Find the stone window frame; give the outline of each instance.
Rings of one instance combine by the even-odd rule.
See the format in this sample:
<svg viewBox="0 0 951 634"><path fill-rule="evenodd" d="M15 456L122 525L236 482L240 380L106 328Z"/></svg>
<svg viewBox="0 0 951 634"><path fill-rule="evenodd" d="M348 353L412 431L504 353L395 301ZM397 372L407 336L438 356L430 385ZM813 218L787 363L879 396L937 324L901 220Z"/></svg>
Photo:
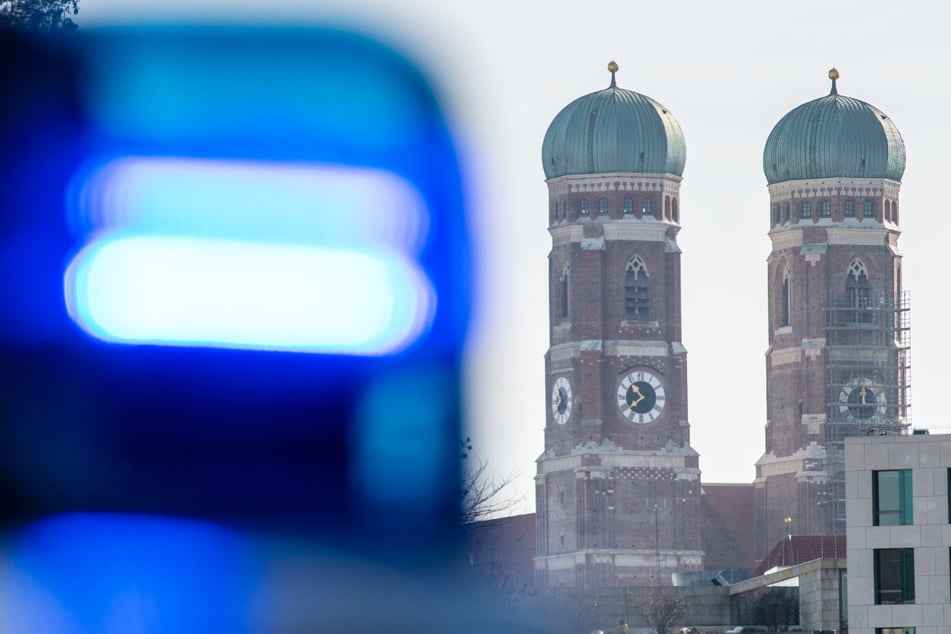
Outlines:
<svg viewBox="0 0 951 634"><path fill-rule="evenodd" d="M872 500L873 526L902 526L913 525L913 474L911 469L895 469L893 470L876 470L872 472Z"/></svg>
<svg viewBox="0 0 951 634"><path fill-rule="evenodd" d="M647 321L650 317L650 293L649 274L646 266L639 255L634 255L629 259L625 268L624 281L624 319L634 321Z"/></svg>
<svg viewBox="0 0 951 634"><path fill-rule="evenodd" d="M812 203L807 201L800 204L800 219L812 219Z"/></svg>

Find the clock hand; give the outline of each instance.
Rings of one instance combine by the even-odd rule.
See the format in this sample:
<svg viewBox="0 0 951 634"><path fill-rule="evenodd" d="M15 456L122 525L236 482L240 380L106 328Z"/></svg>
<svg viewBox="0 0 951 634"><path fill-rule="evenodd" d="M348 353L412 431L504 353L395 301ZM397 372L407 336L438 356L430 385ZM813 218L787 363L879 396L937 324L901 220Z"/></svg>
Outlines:
<svg viewBox="0 0 951 634"><path fill-rule="evenodd" d="M632 385L630 390L637 395L637 399L632 401L629 405L629 409L634 409L645 397L639 390L638 386Z"/></svg>

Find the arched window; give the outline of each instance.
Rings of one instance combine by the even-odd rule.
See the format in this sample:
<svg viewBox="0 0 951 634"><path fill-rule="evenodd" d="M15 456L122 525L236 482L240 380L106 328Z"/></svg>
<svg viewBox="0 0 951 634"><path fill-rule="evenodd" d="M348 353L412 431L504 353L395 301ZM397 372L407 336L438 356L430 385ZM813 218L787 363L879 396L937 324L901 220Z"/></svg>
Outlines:
<svg viewBox="0 0 951 634"><path fill-rule="evenodd" d="M789 203L785 203L784 205L783 212L783 222L788 222L790 219L790 207Z"/></svg>
<svg viewBox="0 0 951 634"><path fill-rule="evenodd" d="M780 204L774 205L773 223L774 225L779 224L781 220L780 211Z"/></svg>
<svg viewBox="0 0 951 634"><path fill-rule="evenodd" d="M633 213L633 199L630 197L624 197L624 215L629 215Z"/></svg>
<svg viewBox="0 0 951 634"><path fill-rule="evenodd" d="M811 202L802 202L801 205L800 219L812 219L812 209Z"/></svg>
<svg viewBox="0 0 951 634"><path fill-rule="evenodd" d="M831 201L822 201L820 204L820 217L831 217Z"/></svg>
<svg viewBox="0 0 951 634"><path fill-rule="evenodd" d="M784 274L781 289L780 321L779 326L781 327L790 325L790 274L788 268Z"/></svg>
<svg viewBox="0 0 951 634"><path fill-rule="evenodd" d="M579 200L579 209L580 215L584 216L588 215L589 211L589 201L586 197Z"/></svg>
<svg viewBox="0 0 951 634"><path fill-rule="evenodd" d="M670 197L665 197L664 202L664 216L667 220L671 218L671 201Z"/></svg>
<svg viewBox="0 0 951 634"><path fill-rule="evenodd" d="M847 304L850 309L847 320L851 323L866 323L872 321L871 285L868 279L867 270L864 264L858 259L854 259L850 264L847 272L846 285L846 296Z"/></svg>
<svg viewBox="0 0 951 634"><path fill-rule="evenodd" d="M679 222L678 205L677 198L672 199L672 218L674 222Z"/></svg>
<svg viewBox="0 0 951 634"><path fill-rule="evenodd" d="M896 224L898 224L898 205L897 201L893 201L892 206L892 221Z"/></svg>
<svg viewBox="0 0 951 634"><path fill-rule="evenodd" d="M642 204L642 209L643 215L652 215L652 199L645 197Z"/></svg>
<svg viewBox="0 0 951 634"><path fill-rule="evenodd" d="M854 200L846 200L844 203L844 217L855 217L854 204Z"/></svg>
<svg viewBox="0 0 951 634"><path fill-rule="evenodd" d="M608 199L604 197L598 198L598 207L599 215L606 215L608 212Z"/></svg>
<svg viewBox="0 0 951 634"><path fill-rule="evenodd" d="M629 320L649 320L649 279L645 265L639 256L634 256L627 263L624 279L624 319Z"/></svg>
<svg viewBox="0 0 951 634"><path fill-rule="evenodd" d="M570 289L569 284L569 277L570 267L565 266L561 280L560 297L561 318L566 320L569 316L569 293Z"/></svg>
<svg viewBox="0 0 951 634"><path fill-rule="evenodd" d="M863 202L863 218L872 218L873 216L872 205L872 201L868 200Z"/></svg>

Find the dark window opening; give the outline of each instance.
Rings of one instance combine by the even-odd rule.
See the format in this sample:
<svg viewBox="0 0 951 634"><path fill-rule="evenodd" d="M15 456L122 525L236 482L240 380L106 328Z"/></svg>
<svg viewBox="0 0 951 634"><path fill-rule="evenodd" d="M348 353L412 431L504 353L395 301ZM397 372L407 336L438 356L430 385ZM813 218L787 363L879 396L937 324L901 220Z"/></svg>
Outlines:
<svg viewBox="0 0 951 634"><path fill-rule="evenodd" d="M624 279L624 316L626 320L638 320L643 321L649 319L649 282L646 270L639 258L635 258L628 265Z"/></svg>
<svg viewBox="0 0 951 634"><path fill-rule="evenodd" d="M783 280L781 294L781 305L780 326L790 326L790 298L789 279L787 275Z"/></svg>
<svg viewBox="0 0 951 634"><path fill-rule="evenodd" d="M901 604L911 604L915 602L914 553L914 548L903 548L899 549L874 549L874 592L876 605Z"/></svg>
<svg viewBox="0 0 951 634"><path fill-rule="evenodd" d="M561 316L563 319L567 319L569 315L569 272L566 270L561 280Z"/></svg>

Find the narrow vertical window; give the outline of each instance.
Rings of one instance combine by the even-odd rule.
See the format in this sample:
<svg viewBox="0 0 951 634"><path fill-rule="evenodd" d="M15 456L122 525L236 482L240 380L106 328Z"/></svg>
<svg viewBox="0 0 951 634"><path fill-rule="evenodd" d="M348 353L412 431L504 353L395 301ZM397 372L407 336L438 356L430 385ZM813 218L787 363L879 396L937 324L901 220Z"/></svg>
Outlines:
<svg viewBox="0 0 951 634"><path fill-rule="evenodd" d="M781 221L780 208L780 204L774 205L773 224L775 225L780 223Z"/></svg>
<svg viewBox="0 0 951 634"><path fill-rule="evenodd" d="M790 219L790 207L789 203L784 204L783 215L783 222L788 222Z"/></svg>
<svg viewBox="0 0 951 634"><path fill-rule="evenodd" d="M627 263L624 279L624 319L629 320L649 320L649 281L646 268L640 257L635 256Z"/></svg>
<svg viewBox="0 0 951 634"><path fill-rule="evenodd" d="M844 217L855 217L854 204L854 200L846 200L844 203Z"/></svg>
<svg viewBox="0 0 951 634"><path fill-rule="evenodd" d="M560 300L561 315L562 319L567 319L569 315L569 293L570 289L569 282L569 275L570 269L566 266L561 279Z"/></svg>
<svg viewBox="0 0 951 634"><path fill-rule="evenodd" d="M625 197L623 205L624 205L623 214L628 215L633 214L633 199L630 197Z"/></svg>
<svg viewBox="0 0 951 634"><path fill-rule="evenodd" d="M801 204L800 219L812 219L812 207L810 202L803 202Z"/></svg>
<svg viewBox="0 0 951 634"><path fill-rule="evenodd" d="M664 196L664 216L667 220L671 218L671 200L669 196Z"/></svg>
<svg viewBox="0 0 951 634"><path fill-rule="evenodd" d="M598 207L599 215L606 215L608 212L608 199L603 197L598 199Z"/></svg>
<svg viewBox="0 0 951 634"><path fill-rule="evenodd" d="M820 211L821 217L831 217L831 201L822 201L820 204Z"/></svg>
<svg viewBox="0 0 951 634"><path fill-rule="evenodd" d="M848 314L850 323L867 323L872 321L872 315L870 299L871 287L864 264L860 260L856 259L851 262L847 273L846 286L847 305L851 309Z"/></svg>
<svg viewBox="0 0 951 634"><path fill-rule="evenodd" d="M784 275L781 288L781 302L780 325L781 327L790 325L790 296L789 271L787 270Z"/></svg>
<svg viewBox="0 0 951 634"><path fill-rule="evenodd" d="M867 200L863 202L863 218L872 218L873 216L872 205L872 201Z"/></svg>
<svg viewBox="0 0 951 634"><path fill-rule="evenodd" d="M673 198L672 203L672 217L673 221L679 223L678 202L677 198Z"/></svg>
<svg viewBox="0 0 951 634"><path fill-rule="evenodd" d="M914 548L901 548L899 549L875 549L873 553L874 575L874 595L876 605L901 604L911 604L915 602Z"/></svg>
<svg viewBox="0 0 951 634"><path fill-rule="evenodd" d="M652 215L652 199L644 197L642 209L643 215Z"/></svg>
<svg viewBox="0 0 951 634"><path fill-rule="evenodd" d="M873 507L873 526L883 526L913 525L912 470L907 470L872 471Z"/></svg>
<svg viewBox="0 0 951 634"><path fill-rule="evenodd" d="M579 211L580 215L584 216L588 215L589 211L589 201L586 197L579 200Z"/></svg>

